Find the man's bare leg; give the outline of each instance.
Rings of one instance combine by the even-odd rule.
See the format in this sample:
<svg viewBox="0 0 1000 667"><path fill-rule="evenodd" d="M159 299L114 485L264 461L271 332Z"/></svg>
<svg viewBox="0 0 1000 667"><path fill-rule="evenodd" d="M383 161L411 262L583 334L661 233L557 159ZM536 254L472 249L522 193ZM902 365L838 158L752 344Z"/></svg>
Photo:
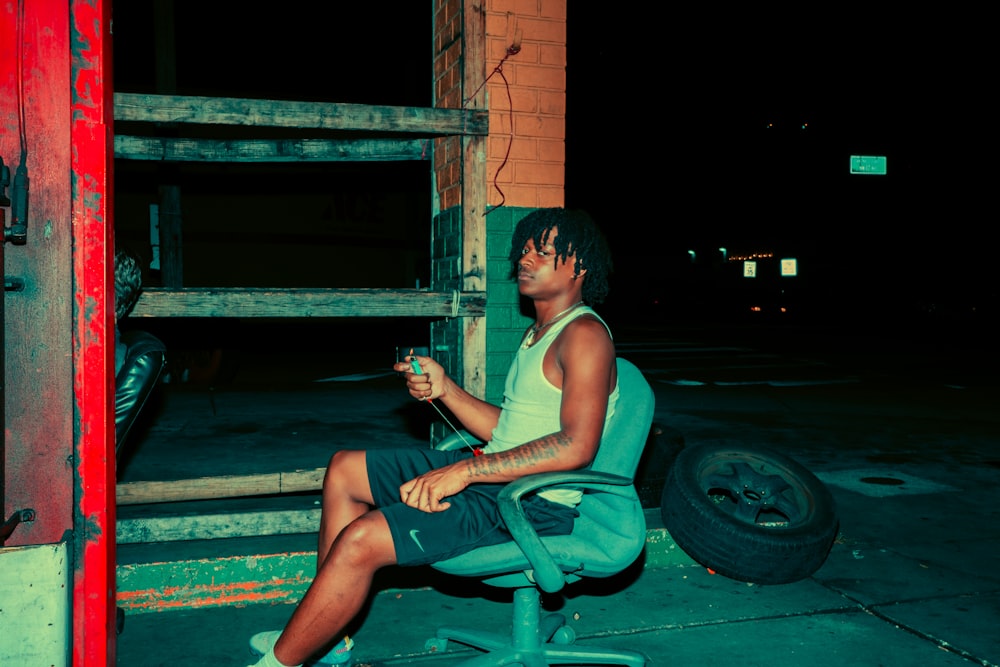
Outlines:
<svg viewBox="0 0 1000 667"><path fill-rule="evenodd" d="M377 509L357 518L340 532L318 570L316 577L303 597L274 647L274 653L278 660L287 665L300 664L325 646L330 639L340 634L361 609L369 593L375 572L382 567L396 563L395 551L388 523Z"/></svg>
<svg viewBox="0 0 1000 667"><path fill-rule="evenodd" d="M364 451L347 450L336 452L331 458L324 477L321 519L319 529L317 557L317 573L321 568L334 541L341 531L354 520L371 510L373 501L367 476L366 455Z"/></svg>
<svg viewBox="0 0 1000 667"><path fill-rule="evenodd" d="M395 562L395 554L388 526L380 513L371 514L373 501L367 478L366 454L359 450L337 451L331 458L324 477L317 555L317 574L274 646L275 656L285 664L299 664L326 646L331 639L338 636L360 610L368 595L375 572L381 567ZM344 529L366 515L370 515L346 533L343 540L337 541Z"/></svg>

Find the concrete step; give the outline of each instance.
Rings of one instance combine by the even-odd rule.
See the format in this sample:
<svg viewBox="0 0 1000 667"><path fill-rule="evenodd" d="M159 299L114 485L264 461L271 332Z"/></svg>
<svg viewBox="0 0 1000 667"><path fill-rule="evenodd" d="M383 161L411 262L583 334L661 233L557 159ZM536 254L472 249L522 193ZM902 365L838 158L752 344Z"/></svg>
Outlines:
<svg viewBox="0 0 1000 667"><path fill-rule="evenodd" d="M117 604L130 615L171 610L297 602L311 583L316 566L316 532L304 532L300 528L316 509L311 507L294 510L272 507L262 513L261 524L275 524L288 517L293 517L289 525L297 528L295 533L260 536L245 535L216 539L194 539L178 541L120 544L118 548L117 585ZM662 525L658 509L646 509L647 537L641 567L691 566L695 564L673 541ZM428 573L424 568L390 568L379 583L379 590L405 590L425 587ZM253 508L244 508L237 521L232 512L214 514L193 513L188 517L189 527L200 535L207 533L213 523L222 527L227 519L243 528L249 524ZM134 516L121 519L121 530L134 538L138 537L143 521L148 528L150 519ZM183 510L175 508L174 524L184 525ZM285 499L284 505L294 504L295 499ZM161 512L157 522L167 521ZM299 504L314 501L298 498Z"/></svg>

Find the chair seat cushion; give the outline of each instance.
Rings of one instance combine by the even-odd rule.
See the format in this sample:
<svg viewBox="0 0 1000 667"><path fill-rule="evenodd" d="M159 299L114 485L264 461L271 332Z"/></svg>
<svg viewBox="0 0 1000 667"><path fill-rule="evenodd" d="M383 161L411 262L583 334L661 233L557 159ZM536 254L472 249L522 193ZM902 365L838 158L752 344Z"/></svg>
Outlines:
<svg viewBox="0 0 1000 667"><path fill-rule="evenodd" d="M620 572L638 557L645 543L645 517L640 505L621 502L619 497L596 493L587 495L579 506L580 514L570 535L541 537L542 543L560 569L567 574L567 581L574 581L585 576L601 578L612 576ZM531 565L520 547L513 541L502 544L479 548L471 552L433 564L434 568L447 574L480 578L491 585L502 587L518 587L533 584L530 574Z"/></svg>

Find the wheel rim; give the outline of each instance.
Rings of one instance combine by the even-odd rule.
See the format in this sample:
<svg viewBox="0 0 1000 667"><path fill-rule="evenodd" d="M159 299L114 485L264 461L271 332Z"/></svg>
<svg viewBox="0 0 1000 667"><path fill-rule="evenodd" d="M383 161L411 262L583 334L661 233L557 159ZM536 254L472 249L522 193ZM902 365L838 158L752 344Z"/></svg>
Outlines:
<svg viewBox="0 0 1000 667"><path fill-rule="evenodd" d="M815 511L815 501L811 491L801 479L803 472L773 458L743 451L726 451L706 458L698 472L697 481L699 487L719 511L741 523L766 529L785 530L805 524Z"/></svg>

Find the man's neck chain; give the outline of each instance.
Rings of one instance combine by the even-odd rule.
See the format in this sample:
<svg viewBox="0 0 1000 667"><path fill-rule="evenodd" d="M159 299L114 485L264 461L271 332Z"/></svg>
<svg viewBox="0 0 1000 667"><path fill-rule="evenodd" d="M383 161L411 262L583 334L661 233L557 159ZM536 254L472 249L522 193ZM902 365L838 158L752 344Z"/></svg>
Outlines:
<svg viewBox="0 0 1000 667"><path fill-rule="evenodd" d="M524 347L530 347L534 342L538 333L558 321L582 304L582 299L573 304L569 307L554 316L547 321L541 324L535 324L531 326L525 338Z"/></svg>

